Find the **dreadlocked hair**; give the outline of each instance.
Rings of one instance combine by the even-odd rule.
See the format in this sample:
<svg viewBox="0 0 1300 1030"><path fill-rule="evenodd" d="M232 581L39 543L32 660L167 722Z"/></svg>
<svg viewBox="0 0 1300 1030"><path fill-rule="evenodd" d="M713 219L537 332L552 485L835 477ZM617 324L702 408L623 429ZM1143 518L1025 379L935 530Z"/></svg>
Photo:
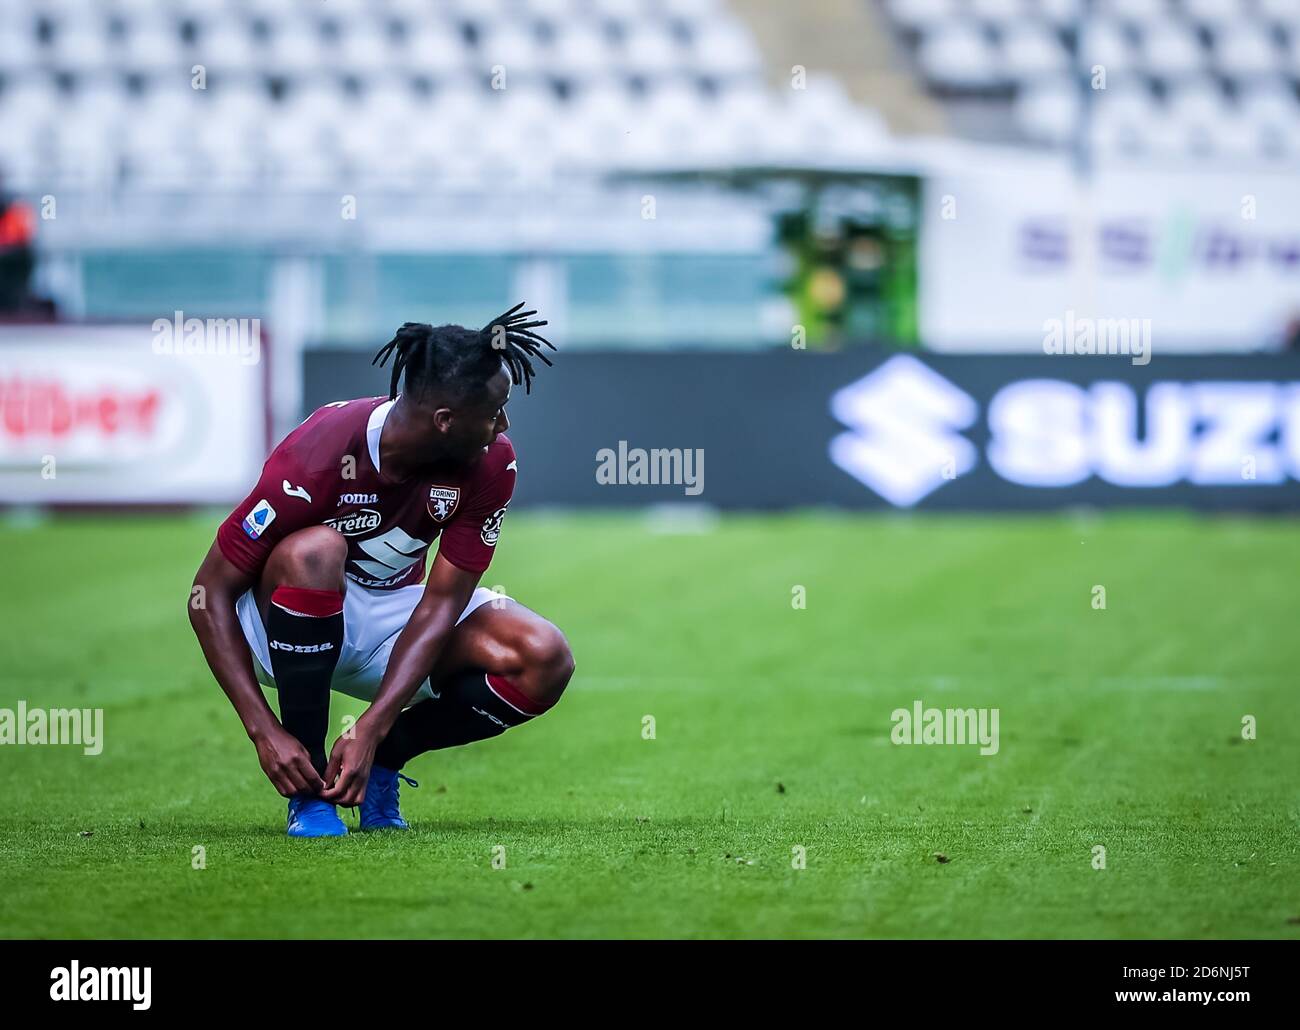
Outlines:
<svg viewBox="0 0 1300 1030"><path fill-rule="evenodd" d="M555 350L552 344L533 330L548 324L546 320L529 320L537 311L525 309L522 301L477 331L456 325L433 326L425 323L404 323L397 331L393 339L377 352L371 364L383 367L391 356L390 398L396 398L400 381L405 377L405 390L419 398L430 396L435 390L442 389L464 396L482 388L504 363L514 384L523 386L528 393L535 373L533 358L549 366L553 363L542 351L542 346Z"/></svg>

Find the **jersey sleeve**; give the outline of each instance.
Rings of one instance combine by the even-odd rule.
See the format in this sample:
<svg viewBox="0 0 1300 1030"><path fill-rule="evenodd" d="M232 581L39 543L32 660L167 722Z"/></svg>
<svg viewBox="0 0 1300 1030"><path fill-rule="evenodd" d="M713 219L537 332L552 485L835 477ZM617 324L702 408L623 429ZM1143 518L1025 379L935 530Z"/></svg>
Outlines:
<svg viewBox="0 0 1300 1030"><path fill-rule="evenodd" d="M304 470L284 449L283 444L267 458L258 482L249 494L230 514L219 527L216 538L219 549L231 563L252 576L259 575L275 546L288 535L304 527L321 523L325 499L325 486Z"/></svg>
<svg viewBox="0 0 1300 1030"><path fill-rule="evenodd" d="M512 453L509 466L497 474L470 499L465 509L457 513L442 532L439 545L439 554L457 567L470 572L479 573L486 571L492 560L506 510L513 494L517 472Z"/></svg>

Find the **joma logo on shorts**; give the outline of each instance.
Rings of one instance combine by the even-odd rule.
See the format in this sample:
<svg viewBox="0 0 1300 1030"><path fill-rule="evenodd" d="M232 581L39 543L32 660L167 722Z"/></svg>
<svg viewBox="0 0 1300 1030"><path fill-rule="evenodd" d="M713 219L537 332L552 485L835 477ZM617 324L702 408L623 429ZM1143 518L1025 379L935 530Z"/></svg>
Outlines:
<svg viewBox="0 0 1300 1030"><path fill-rule="evenodd" d="M497 725L508 728L507 724L494 715L476 706L471 706L472 710L488 719Z"/></svg>
<svg viewBox="0 0 1300 1030"><path fill-rule="evenodd" d="M345 536L355 536L378 529L382 521L380 513L372 509L364 509L355 513L326 520L323 524L332 528Z"/></svg>
<svg viewBox="0 0 1300 1030"><path fill-rule="evenodd" d="M271 640L268 645L271 649L297 653L317 653L333 649L333 644L329 642L319 644L303 645L294 645L278 641Z"/></svg>

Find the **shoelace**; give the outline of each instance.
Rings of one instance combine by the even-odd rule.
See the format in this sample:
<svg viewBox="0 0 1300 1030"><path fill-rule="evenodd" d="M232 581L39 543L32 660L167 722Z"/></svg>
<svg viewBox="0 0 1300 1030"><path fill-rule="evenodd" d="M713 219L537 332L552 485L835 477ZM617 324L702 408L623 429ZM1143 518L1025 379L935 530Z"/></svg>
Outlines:
<svg viewBox="0 0 1300 1030"><path fill-rule="evenodd" d="M378 807L383 818L390 819L400 819L400 812L398 805L399 780L404 781L414 788L419 788L419 783L397 770L390 782L383 786L381 795L378 800Z"/></svg>

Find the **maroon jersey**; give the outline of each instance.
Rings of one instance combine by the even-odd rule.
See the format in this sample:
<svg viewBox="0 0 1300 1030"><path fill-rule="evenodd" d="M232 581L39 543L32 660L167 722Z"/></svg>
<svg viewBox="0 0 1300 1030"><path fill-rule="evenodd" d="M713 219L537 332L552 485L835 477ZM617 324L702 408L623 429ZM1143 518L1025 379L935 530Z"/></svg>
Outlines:
<svg viewBox="0 0 1300 1030"><path fill-rule="evenodd" d="M438 553L461 569L479 574L488 568L517 476L514 447L505 435L500 435L473 468L450 466L429 476L399 483L385 476L380 467L379 444L382 427L393 402L377 397L332 403L317 410L277 446L267 460L255 488L218 528L217 543L225 557L248 574L258 576L276 544L290 533L310 525L330 525L348 541L346 576L355 583L374 589L394 589L422 582L429 545L441 536Z"/></svg>

